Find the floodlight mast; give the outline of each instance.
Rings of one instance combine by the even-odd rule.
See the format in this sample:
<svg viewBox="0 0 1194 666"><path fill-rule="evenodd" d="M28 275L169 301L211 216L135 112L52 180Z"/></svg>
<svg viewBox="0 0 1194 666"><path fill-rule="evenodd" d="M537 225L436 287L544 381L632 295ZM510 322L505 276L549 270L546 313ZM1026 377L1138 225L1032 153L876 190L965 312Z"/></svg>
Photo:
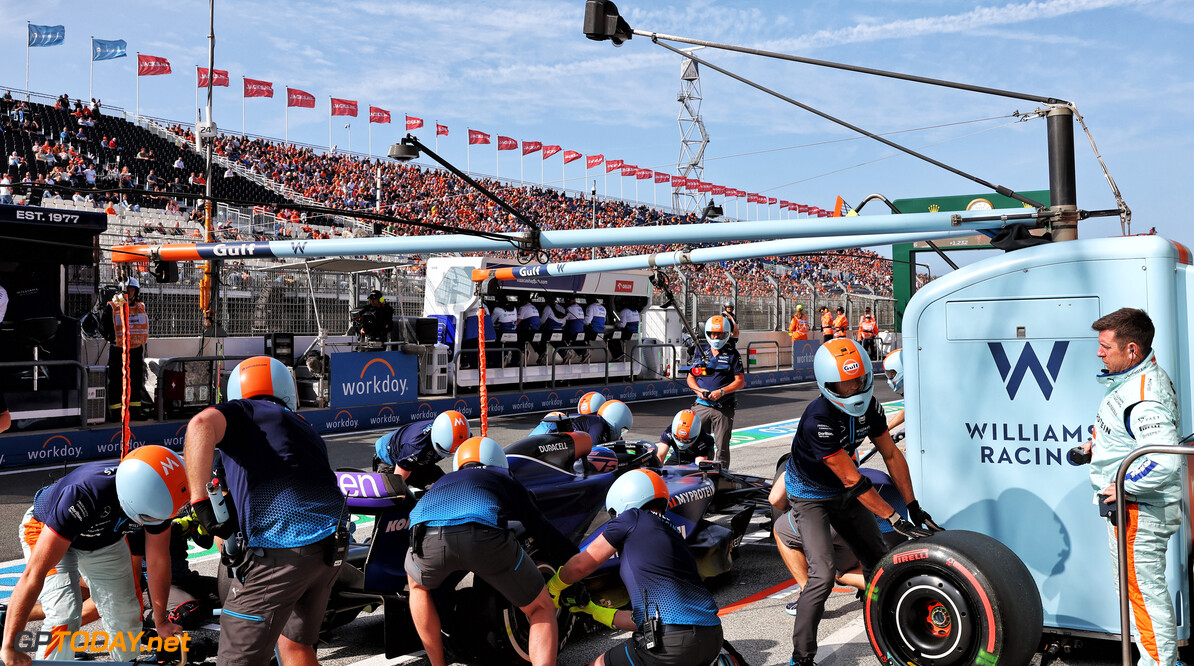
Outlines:
<svg viewBox="0 0 1194 666"><path fill-rule="evenodd" d="M830 121L991 189L1030 206L1043 209L1044 205L1003 186L993 184L799 102L662 42L671 41L890 78L1035 102L1049 105L1047 129L1048 133L1051 204L1049 208L1055 215L1053 222L1053 237L1056 241L1076 239L1079 214L1076 204L1076 183L1072 126L1073 106L1066 100L846 64L642 30L632 29L620 15L615 4L609 0L587 0L583 28L586 37L596 41L610 40L618 47L636 35L648 38L660 46Z"/></svg>

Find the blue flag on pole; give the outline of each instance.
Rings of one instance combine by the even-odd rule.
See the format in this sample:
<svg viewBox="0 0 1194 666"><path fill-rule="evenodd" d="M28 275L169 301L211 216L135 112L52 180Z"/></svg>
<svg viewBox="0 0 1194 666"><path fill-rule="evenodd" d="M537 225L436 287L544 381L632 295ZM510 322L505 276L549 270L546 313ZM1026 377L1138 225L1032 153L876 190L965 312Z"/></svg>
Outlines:
<svg viewBox="0 0 1194 666"><path fill-rule="evenodd" d="M105 40L92 38L92 57L93 61L108 60L128 56L126 51L127 45L125 40Z"/></svg>
<svg viewBox="0 0 1194 666"><path fill-rule="evenodd" d="M28 46L33 47L47 47L63 44L65 36L65 29L63 25L53 26L44 26L28 24Z"/></svg>

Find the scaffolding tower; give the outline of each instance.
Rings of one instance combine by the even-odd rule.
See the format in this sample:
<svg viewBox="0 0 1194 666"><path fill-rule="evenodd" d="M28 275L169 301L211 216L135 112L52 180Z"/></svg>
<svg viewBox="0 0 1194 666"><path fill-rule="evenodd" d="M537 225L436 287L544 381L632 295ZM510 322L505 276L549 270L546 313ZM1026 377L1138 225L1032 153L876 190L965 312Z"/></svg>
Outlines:
<svg viewBox="0 0 1194 666"><path fill-rule="evenodd" d="M681 141L677 173L687 179L701 180L703 176L703 159L704 151L709 139L700 114L702 96L698 65L694 60L685 58L681 66L681 87L676 99L682 105L678 119ZM673 187L673 206L676 210L684 212L699 212L704 206L706 197L704 193L682 187ZM691 52L704 47L696 47L684 51Z"/></svg>

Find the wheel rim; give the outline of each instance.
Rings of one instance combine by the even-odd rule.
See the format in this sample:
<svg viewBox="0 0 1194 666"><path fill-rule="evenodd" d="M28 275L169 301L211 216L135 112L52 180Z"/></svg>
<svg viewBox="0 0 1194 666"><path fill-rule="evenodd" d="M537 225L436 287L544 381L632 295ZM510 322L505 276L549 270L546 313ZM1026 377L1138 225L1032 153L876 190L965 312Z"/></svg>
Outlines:
<svg viewBox="0 0 1194 666"><path fill-rule="evenodd" d="M888 634L898 638L898 647L909 657L914 658L920 663L942 666L964 662L973 652L974 644L981 632L974 622L976 616L966 594L949 578L935 573L911 576L888 591L889 610L885 615L892 631Z"/></svg>
<svg viewBox="0 0 1194 666"><path fill-rule="evenodd" d="M530 622L524 613L508 604L504 604L501 613L501 617L510 646L519 657L528 662L530 661L529 648ZM545 582L554 575L556 569L545 563L539 563L538 568L544 577ZM568 619L571 614L565 609L556 609L556 621L558 626ZM558 638L563 643L563 635Z"/></svg>

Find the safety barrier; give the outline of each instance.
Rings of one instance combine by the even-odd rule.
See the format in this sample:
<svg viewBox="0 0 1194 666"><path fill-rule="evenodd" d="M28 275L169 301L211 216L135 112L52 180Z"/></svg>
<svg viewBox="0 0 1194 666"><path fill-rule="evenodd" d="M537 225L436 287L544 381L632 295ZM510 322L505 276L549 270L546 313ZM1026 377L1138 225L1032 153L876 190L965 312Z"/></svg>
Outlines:
<svg viewBox="0 0 1194 666"><path fill-rule="evenodd" d="M1131 664L1130 607L1127 564L1127 545L1123 535L1127 535L1126 526L1125 479L1132 462L1143 456L1154 453L1194 456L1194 447L1185 445L1150 445L1136 449L1127 455L1118 468L1115 476L1116 492L1116 509L1118 577L1118 590L1120 606L1121 642L1121 655L1123 664ZM1181 441L1187 442L1193 435Z"/></svg>
<svg viewBox="0 0 1194 666"><path fill-rule="evenodd" d="M779 360L780 354L780 347L778 342L770 340L751 341L747 346L747 359L744 372L748 374L752 372L752 368L750 364L751 352L756 346L773 346L775 351L774 356L774 365L768 369L778 370L780 366Z"/></svg>
<svg viewBox="0 0 1194 666"><path fill-rule="evenodd" d="M213 363L227 361L240 361L253 357L245 355L235 356L208 355L202 356L169 357L160 360L155 373L158 387L155 399L157 413L156 418L159 422L164 420L164 403L162 387L162 380L165 370L172 366L195 361ZM219 378L217 376L216 381L218 389Z"/></svg>
<svg viewBox="0 0 1194 666"><path fill-rule="evenodd" d="M80 379L80 384L78 400L79 408L80 426L87 426L87 400L89 387L88 382L88 368L80 362L75 360L55 359L50 360L16 361L0 362L0 370L11 368L24 368L73 366L79 371Z"/></svg>

